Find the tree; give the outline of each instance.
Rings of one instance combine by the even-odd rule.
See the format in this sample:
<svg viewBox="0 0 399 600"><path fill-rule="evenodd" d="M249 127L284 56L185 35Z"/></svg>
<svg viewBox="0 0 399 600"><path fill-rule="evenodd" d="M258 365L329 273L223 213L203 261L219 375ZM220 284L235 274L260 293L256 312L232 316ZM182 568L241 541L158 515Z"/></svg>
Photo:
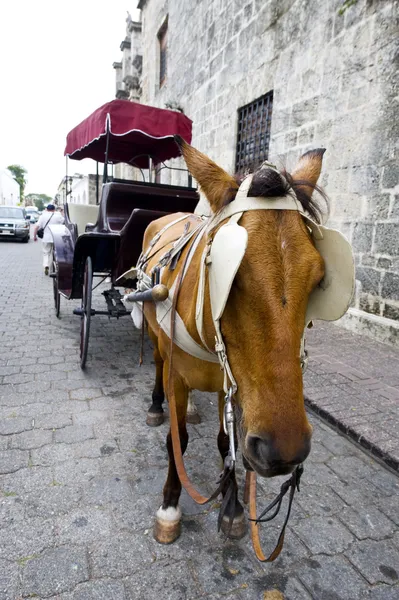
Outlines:
<svg viewBox="0 0 399 600"><path fill-rule="evenodd" d="M31 205L37 206L38 210L43 210L45 206L46 206L50 203L53 203L53 199L49 196L45 194L39 194L31 193L26 195L25 200Z"/></svg>
<svg viewBox="0 0 399 600"><path fill-rule="evenodd" d="M37 194L36 206L37 206L39 210L43 210L46 205L50 204L54 204L54 203L53 199L49 196L45 194ZM40 203L40 208L39 206Z"/></svg>
<svg viewBox="0 0 399 600"><path fill-rule="evenodd" d="M37 198L35 202L35 204L39 211L43 211L45 206L45 204L41 198Z"/></svg>
<svg viewBox="0 0 399 600"><path fill-rule="evenodd" d="M20 165L11 165L6 168L12 173L15 180L19 184L20 188L20 199L22 203L24 196L24 192L27 182L26 178L27 170Z"/></svg>

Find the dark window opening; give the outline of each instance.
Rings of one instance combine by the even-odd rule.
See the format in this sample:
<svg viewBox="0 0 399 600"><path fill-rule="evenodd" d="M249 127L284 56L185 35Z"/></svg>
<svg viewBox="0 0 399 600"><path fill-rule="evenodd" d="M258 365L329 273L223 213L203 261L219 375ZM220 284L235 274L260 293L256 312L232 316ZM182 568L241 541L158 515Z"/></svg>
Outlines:
<svg viewBox="0 0 399 600"><path fill-rule="evenodd" d="M249 171L253 171L268 159L273 101L273 90L247 105L238 109L238 124L235 172L243 174Z"/></svg>
<svg viewBox="0 0 399 600"><path fill-rule="evenodd" d="M159 84L161 88L166 81L167 71L167 42L168 20L168 16L164 22L158 33L158 37L160 48L160 75Z"/></svg>

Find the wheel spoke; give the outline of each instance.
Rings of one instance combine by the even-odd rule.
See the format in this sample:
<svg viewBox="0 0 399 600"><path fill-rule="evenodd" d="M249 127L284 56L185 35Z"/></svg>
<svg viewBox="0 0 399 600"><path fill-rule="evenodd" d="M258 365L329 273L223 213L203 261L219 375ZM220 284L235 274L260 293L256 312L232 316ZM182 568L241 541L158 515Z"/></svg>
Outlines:
<svg viewBox="0 0 399 600"><path fill-rule="evenodd" d="M93 273L92 268L92 262L91 257L87 257L85 265L83 284L82 302L81 306L82 310L81 323L80 356L80 360L81 368L84 369L86 364L87 357L90 328L91 312L92 290Z"/></svg>
<svg viewBox="0 0 399 600"><path fill-rule="evenodd" d="M54 253L53 256L51 272L53 276L53 287L54 305L55 309L56 317L59 318L60 312L60 301L59 284L58 271L58 267Z"/></svg>

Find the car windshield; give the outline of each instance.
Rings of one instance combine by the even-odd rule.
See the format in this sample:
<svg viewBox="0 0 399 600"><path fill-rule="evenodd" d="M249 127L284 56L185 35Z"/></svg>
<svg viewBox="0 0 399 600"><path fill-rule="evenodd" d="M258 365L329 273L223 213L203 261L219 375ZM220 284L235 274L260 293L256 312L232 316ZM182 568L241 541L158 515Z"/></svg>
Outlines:
<svg viewBox="0 0 399 600"><path fill-rule="evenodd" d="M34 209L26 209L27 214L38 214L38 210Z"/></svg>
<svg viewBox="0 0 399 600"><path fill-rule="evenodd" d="M22 209L20 208L4 207L0 207L0 218L9 218L24 219L24 213Z"/></svg>

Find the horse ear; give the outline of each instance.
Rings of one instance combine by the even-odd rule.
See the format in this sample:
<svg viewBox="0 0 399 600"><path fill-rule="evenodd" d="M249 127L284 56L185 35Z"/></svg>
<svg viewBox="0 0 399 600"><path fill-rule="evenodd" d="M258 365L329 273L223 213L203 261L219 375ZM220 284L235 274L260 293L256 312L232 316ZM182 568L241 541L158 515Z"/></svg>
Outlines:
<svg viewBox="0 0 399 600"><path fill-rule="evenodd" d="M297 186L303 190L309 198L311 197L320 175L322 166L322 161L325 150L324 148L320 148L306 152L303 156L301 156L294 170L291 174L292 179Z"/></svg>
<svg viewBox="0 0 399 600"><path fill-rule="evenodd" d="M197 181L201 189L208 200L213 212L216 212L234 199L239 186L235 179L205 155L184 141L181 137L176 135L175 140L181 151L190 172Z"/></svg>

